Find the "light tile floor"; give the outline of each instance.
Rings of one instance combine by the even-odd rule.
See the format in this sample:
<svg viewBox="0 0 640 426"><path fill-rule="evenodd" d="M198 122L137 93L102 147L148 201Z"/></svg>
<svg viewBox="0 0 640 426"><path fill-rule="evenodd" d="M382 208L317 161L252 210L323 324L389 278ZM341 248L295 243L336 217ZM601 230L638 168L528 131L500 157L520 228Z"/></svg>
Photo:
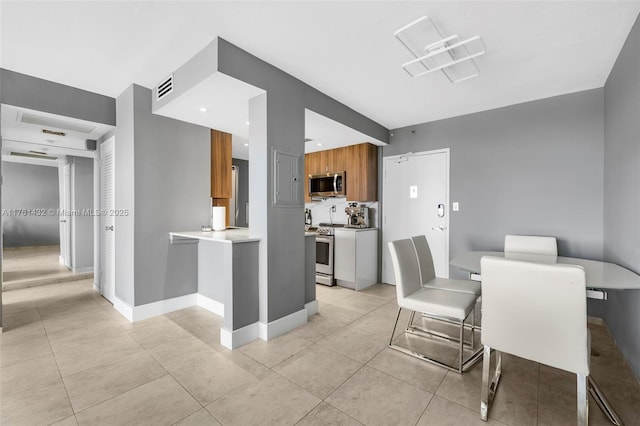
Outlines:
<svg viewBox="0 0 640 426"><path fill-rule="evenodd" d="M394 287L378 285L359 293L340 288L317 287L320 311L304 326L268 342L256 341L233 352L219 345L220 318L200 308L190 308L133 324L122 318L85 280L4 292L5 325L0 340L0 424L5 425L294 425L485 425L479 419L481 364L462 376L433 366L385 347L396 313ZM510 356L505 356L503 378L490 414L489 425L575 425L575 383L573 375ZM604 327L591 324L593 348L600 354L591 358L592 373L627 426L640 424L640 387ZM596 405L591 400L590 421L592 425L608 424Z"/></svg>
<svg viewBox="0 0 640 426"><path fill-rule="evenodd" d="M3 270L3 282L2 286L3 290L12 290L24 288L91 278L93 277L93 272L83 273L75 273L59 263L60 246L41 246L19 247L15 248L7 247L3 248L2 272Z"/></svg>

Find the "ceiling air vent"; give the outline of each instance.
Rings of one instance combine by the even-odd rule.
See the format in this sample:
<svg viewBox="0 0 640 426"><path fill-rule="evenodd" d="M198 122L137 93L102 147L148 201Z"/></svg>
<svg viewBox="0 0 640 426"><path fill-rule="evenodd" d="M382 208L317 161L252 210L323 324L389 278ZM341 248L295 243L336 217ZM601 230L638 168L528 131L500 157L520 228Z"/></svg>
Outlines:
<svg viewBox="0 0 640 426"><path fill-rule="evenodd" d="M159 84L157 90L157 101L159 101L164 97L173 91L173 74Z"/></svg>
<svg viewBox="0 0 640 426"><path fill-rule="evenodd" d="M64 137L67 134L61 131L57 131L46 129L42 129L42 133L50 135L60 136Z"/></svg>
<svg viewBox="0 0 640 426"><path fill-rule="evenodd" d="M96 126L69 119L52 117L32 113L24 112L19 117L19 121L23 123L36 125L47 128L54 128L76 132L89 134L95 130Z"/></svg>
<svg viewBox="0 0 640 426"><path fill-rule="evenodd" d="M56 160L56 157L48 156L44 153L32 153L36 151L29 151L29 153L17 152L11 152L10 155L15 156L33 158L43 159L50 160Z"/></svg>

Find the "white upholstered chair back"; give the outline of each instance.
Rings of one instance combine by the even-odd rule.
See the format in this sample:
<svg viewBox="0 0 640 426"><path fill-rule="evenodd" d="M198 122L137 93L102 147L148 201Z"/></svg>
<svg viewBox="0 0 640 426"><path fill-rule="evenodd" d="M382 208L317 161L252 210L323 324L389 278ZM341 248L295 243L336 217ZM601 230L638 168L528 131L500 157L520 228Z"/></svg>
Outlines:
<svg viewBox="0 0 640 426"><path fill-rule="evenodd" d="M482 345L577 374L589 375L589 347L587 325L585 275L583 267L573 265L543 264L486 256L481 259L482 289Z"/></svg>
<svg viewBox="0 0 640 426"><path fill-rule="evenodd" d="M516 235L505 235L504 249L505 255L507 258L509 253L523 253L539 255L544 255L557 256L557 242L555 237L536 236Z"/></svg>
<svg viewBox="0 0 640 426"><path fill-rule="evenodd" d="M403 307L403 299L420 289L422 286L417 258L412 241L408 239L393 241L388 243L396 281L397 302L400 307Z"/></svg>
<svg viewBox="0 0 640 426"><path fill-rule="evenodd" d="M413 242L417 256L420 270L421 282L424 284L436 278L433 260L426 236L421 235L412 237Z"/></svg>

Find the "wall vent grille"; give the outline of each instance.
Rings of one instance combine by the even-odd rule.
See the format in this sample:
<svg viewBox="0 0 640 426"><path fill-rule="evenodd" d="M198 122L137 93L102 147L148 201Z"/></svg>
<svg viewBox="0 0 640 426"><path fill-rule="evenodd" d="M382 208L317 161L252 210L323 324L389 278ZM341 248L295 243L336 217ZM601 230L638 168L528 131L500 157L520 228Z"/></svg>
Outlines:
<svg viewBox="0 0 640 426"><path fill-rule="evenodd" d="M157 101L159 101L164 97L173 91L173 74L159 84L157 90Z"/></svg>

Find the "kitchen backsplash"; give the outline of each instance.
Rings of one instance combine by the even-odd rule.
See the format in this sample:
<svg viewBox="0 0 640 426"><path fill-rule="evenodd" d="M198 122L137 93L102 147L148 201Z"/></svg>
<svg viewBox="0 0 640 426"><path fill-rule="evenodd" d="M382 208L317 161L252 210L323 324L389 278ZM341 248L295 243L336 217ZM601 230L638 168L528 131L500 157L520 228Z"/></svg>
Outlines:
<svg viewBox="0 0 640 426"><path fill-rule="evenodd" d="M318 202L305 203L305 207L311 210L313 226L317 226L320 223L327 223L346 224L347 220L345 209L348 205L344 198L329 198L325 200ZM377 219L378 215L378 202L358 202L359 205L363 205L369 207L371 227L378 227L378 223ZM331 207L335 205L335 212L331 212Z"/></svg>

